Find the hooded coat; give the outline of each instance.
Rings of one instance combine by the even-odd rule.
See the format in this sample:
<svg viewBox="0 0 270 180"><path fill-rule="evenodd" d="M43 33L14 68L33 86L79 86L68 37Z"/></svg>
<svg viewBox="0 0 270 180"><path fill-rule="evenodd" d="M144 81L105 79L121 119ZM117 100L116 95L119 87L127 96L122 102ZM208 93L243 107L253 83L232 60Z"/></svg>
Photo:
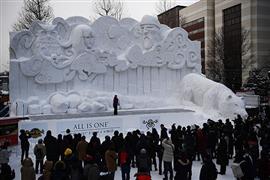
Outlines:
<svg viewBox="0 0 270 180"><path fill-rule="evenodd" d="M163 161L167 162L171 162L173 161L174 151L174 145L173 145L171 140L165 139L162 141L162 145L164 149L163 154Z"/></svg>
<svg viewBox="0 0 270 180"><path fill-rule="evenodd" d="M219 145L218 143L217 154L217 164L222 165L228 165L229 162L228 157L227 148L227 144L225 140L223 139L221 139Z"/></svg>
<svg viewBox="0 0 270 180"><path fill-rule="evenodd" d="M66 171L66 166L64 162L59 160L59 161L56 162L54 166L54 169L51 180L68 180L70 179L69 176Z"/></svg>
<svg viewBox="0 0 270 180"><path fill-rule="evenodd" d="M99 176L100 172L97 164L95 163L89 163L85 165L83 173L84 173L84 177L88 180L99 180Z"/></svg>
<svg viewBox="0 0 270 180"><path fill-rule="evenodd" d="M35 169L34 169L32 160L29 158L25 158L27 159L24 159L22 164L21 171L21 180L35 180L36 178Z"/></svg>
<svg viewBox="0 0 270 180"><path fill-rule="evenodd" d="M107 150L105 154L105 158L108 171L109 172L115 172L117 168L116 159L117 159L117 155L115 151L113 150Z"/></svg>
<svg viewBox="0 0 270 180"><path fill-rule="evenodd" d="M202 167L200 171L200 175L199 180L216 180L217 178L217 173L218 175L217 170L215 164L211 161L213 160L207 159L209 160L206 160L202 166Z"/></svg>
<svg viewBox="0 0 270 180"><path fill-rule="evenodd" d="M46 160L43 167L44 167L43 172L43 180L51 180L52 171L53 167L53 162L52 161L48 161Z"/></svg>
<svg viewBox="0 0 270 180"><path fill-rule="evenodd" d="M43 160L46 154L46 149L44 144L36 144L34 148L34 153L36 157L37 160ZM40 157L38 157L38 149L40 149L42 154L42 156Z"/></svg>
<svg viewBox="0 0 270 180"><path fill-rule="evenodd" d="M82 141L79 141L76 147L77 153L78 151L78 158L79 160L83 160L86 155L88 144L85 140L80 140Z"/></svg>
<svg viewBox="0 0 270 180"><path fill-rule="evenodd" d="M0 152L0 164L6 164L4 163L8 164L9 162L10 153L9 152L7 149L1 149Z"/></svg>

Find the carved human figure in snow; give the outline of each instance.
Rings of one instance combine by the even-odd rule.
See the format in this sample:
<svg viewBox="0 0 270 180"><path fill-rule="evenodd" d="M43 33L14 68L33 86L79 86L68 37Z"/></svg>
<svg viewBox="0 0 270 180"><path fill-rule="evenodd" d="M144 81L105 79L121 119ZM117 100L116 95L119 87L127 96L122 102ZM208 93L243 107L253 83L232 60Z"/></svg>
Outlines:
<svg viewBox="0 0 270 180"><path fill-rule="evenodd" d="M81 25L76 26L73 30L71 34L71 43L73 48L74 48L77 55L81 54L82 52L89 51L93 50L94 42L95 44L95 39L93 31L91 27L85 24L81 24Z"/></svg>
<svg viewBox="0 0 270 180"><path fill-rule="evenodd" d="M103 61L102 62L98 56L99 52L99 51L93 48L93 47L95 43L95 39L93 31L91 27L87 25L83 24L79 25L74 28L71 34L71 41L72 45L74 48L77 55L77 56L71 65L71 70L77 71L80 80L85 80L89 79L91 81L99 74L106 73L107 69Z"/></svg>
<svg viewBox="0 0 270 180"><path fill-rule="evenodd" d="M147 50L149 50L154 47L154 46L157 42L161 41L161 36L159 30L160 32L160 24L157 18L152 17L154 16L145 15L142 19L140 25L142 30L143 40L143 47Z"/></svg>

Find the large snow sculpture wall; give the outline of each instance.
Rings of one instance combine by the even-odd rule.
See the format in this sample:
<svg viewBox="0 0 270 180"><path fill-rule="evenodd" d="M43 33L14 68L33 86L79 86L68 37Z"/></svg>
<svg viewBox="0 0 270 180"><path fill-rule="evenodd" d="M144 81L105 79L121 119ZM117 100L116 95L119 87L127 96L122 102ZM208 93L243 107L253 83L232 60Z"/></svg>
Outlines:
<svg viewBox="0 0 270 180"><path fill-rule="evenodd" d="M68 93L72 91L80 93L83 90L99 91L120 93L124 95L130 95L139 96L146 95L155 97L158 96L176 93L177 83L187 74L192 73L201 73L200 42L189 41L187 32L180 27L172 29L160 24L157 19L151 16L144 16L140 23L133 19L127 18L118 21L111 17L101 17L91 24L87 19L80 17L72 17L65 20L61 18L57 18L53 20L52 24L46 24L37 21L33 23L29 30L11 33L10 51L10 98L13 105L16 106L16 115L27 114L33 111L39 113L41 108L46 109L45 107L28 106L36 101L43 100L49 101L55 92ZM27 102L27 106L21 110L18 110L18 106Z"/></svg>

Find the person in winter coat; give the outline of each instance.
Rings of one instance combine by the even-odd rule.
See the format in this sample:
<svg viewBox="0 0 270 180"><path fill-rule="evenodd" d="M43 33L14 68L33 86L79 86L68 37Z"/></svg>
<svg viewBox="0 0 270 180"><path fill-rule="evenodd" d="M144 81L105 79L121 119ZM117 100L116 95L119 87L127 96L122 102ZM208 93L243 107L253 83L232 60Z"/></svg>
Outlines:
<svg viewBox="0 0 270 180"><path fill-rule="evenodd" d="M21 142L21 164L23 161L25 155L25 158L28 158L29 150L29 148L30 144L28 140L30 137L30 135L26 133L26 131L22 129L20 130L20 134L19 138Z"/></svg>
<svg viewBox="0 0 270 180"><path fill-rule="evenodd" d="M70 180L70 179L67 173L66 172L66 166L64 162L60 160L56 162L54 166L54 169L51 180Z"/></svg>
<svg viewBox="0 0 270 180"><path fill-rule="evenodd" d="M21 171L21 180L35 180L36 178L35 169L34 171L33 163L31 158L27 158L25 159L24 159L22 164Z"/></svg>
<svg viewBox="0 0 270 180"><path fill-rule="evenodd" d="M163 150L162 145L161 147L159 136L157 131L154 127L152 130L153 144L155 152L153 152L157 155L159 163L158 161L158 167L159 175L162 175L162 158L163 152L162 152Z"/></svg>
<svg viewBox="0 0 270 180"><path fill-rule="evenodd" d="M224 175L226 172L226 166L227 166L229 162L227 149L227 145L226 141L223 136L222 136L218 145L217 150L217 164L221 165L220 166L220 170L219 174Z"/></svg>
<svg viewBox="0 0 270 180"><path fill-rule="evenodd" d="M83 135L81 141L79 141L76 147L76 149L78 153L78 158L80 162L81 160L81 163L84 159L86 155L88 144L86 140L86 137L84 136Z"/></svg>
<svg viewBox="0 0 270 180"><path fill-rule="evenodd" d="M176 173L175 178L173 179L178 180L188 180L188 172L190 161L187 156L187 155L184 151L180 151L178 156L177 154L176 156L176 160L174 165Z"/></svg>
<svg viewBox="0 0 270 180"><path fill-rule="evenodd" d="M136 155L138 155L140 153L141 149L145 149L147 152L149 156L150 149L149 151L150 147L149 142L147 138L144 134L141 134L141 135L138 142L136 146Z"/></svg>
<svg viewBox="0 0 270 180"><path fill-rule="evenodd" d="M141 169L142 171L135 174L134 177L136 177L136 180L151 180L151 176L149 172L146 171L148 170Z"/></svg>
<svg viewBox="0 0 270 180"><path fill-rule="evenodd" d="M43 173L42 177L43 179L41 180L51 180L52 173L53 167L53 162L51 161L46 160L43 167Z"/></svg>
<svg viewBox="0 0 270 180"><path fill-rule="evenodd" d="M117 170L117 166L116 162L117 158L117 155L115 151L115 147L114 144L111 144L110 148L105 152L105 156L106 166L109 173L109 178L107 179L112 180L114 180L115 171Z"/></svg>
<svg viewBox="0 0 270 180"><path fill-rule="evenodd" d="M70 148L67 148L64 153L64 162L66 166L66 171L69 176L70 176L71 180L76 180L81 178L82 169L81 164L81 162L80 162L75 154Z"/></svg>
<svg viewBox="0 0 270 180"><path fill-rule="evenodd" d="M243 157L243 163L241 163L241 168L243 172L244 176L243 175L242 180L254 180L255 174L255 166L251 156L250 155L247 149L246 152Z"/></svg>
<svg viewBox="0 0 270 180"><path fill-rule="evenodd" d="M129 180L130 178L130 162L131 164L130 160L129 155L126 149L126 147L124 144L123 146L120 150L118 154L118 159L120 164L122 177L122 180Z"/></svg>
<svg viewBox="0 0 270 180"><path fill-rule="evenodd" d="M217 173L218 175L216 167L211 158L210 155L205 155L204 158L203 164L200 171L200 175L199 180L216 180L217 178Z"/></svg>
<svg viewBox="0 0 270 180"><path fill-rule="evenodd" d="M261 180L269 180L270 178L270 158L267 152L263 151L261 151L261 157L258 161L258 176L260 179Z"/></svg>
<svg viewBox="0 0 270 180"><path fill-rule="evenodd" d="M57 139L57 147L58 155L59 155L61 160L65 159L64 158L64 152L65 150L63 138L62 134L58 134ZM59 160L59 157L58 158Z"/></svg>
<svg viewBox="0 0 270 180"><path fill-rule="evenodd" d="M40 174L42 174L43 168L43 161L46 154L46 149L42 139L39 139L38 142L39 143L35 145L34 149L34 153L36 160L35 166L35 170L36 174L38 174L39 166L40 168Z"/></svg>
<svg viewBox="0 0 270 180"><path fill-rule="evenodd" d="M136 149L134 148L133 147L134 140L133 136L131 132L128 132L125 138L126 148L126 150L129 156L130 162L131 160L132 167L135 167L135 159L134 161L135 153Z"/></svg>
<svg viewBox="0 0 270 180"><path fill-rule="evenodd" d="M2 180L11 180L15 178L15 171L10 169L12 168L6 163L2 164L1 163L1 167L0 178Z"/></svg>
<svg viewBox="0 0 270 180"><path fill-rule="evenodd" d="M100 144L100 140L97 136L97 132L94 132L92 137L91 138L89 143L88 144L86 153L94 157L94 159L98 165L101 165L101 158L100 149L101 145Z"/></svg>
<svg viewBox="0 0 270 180"><path fill-rule="evenodd" d="M165 124L161 124L160 126L161 130L160 137L161 143L164 139L168 138L167 129L164 125Z"/></svg>
<svg viewBox="0 0 270 180"><path fill-rule="evenodd" d="M113 105L114 111L114 115L117 115L118 113L118 106L120 106L120 103L118 98L116 94L113 99Z"/></svg>
<svg viewBox="0 0 270 180"><path fill-rule="evenodd" d="M202 157L206 154L207 142L207 138L205 134L203 133L202 129L198 128L196 132L196 142L197 148L196 146L198 160L200 161L200 157L201 155L202 159L205 157Z"/></svg>
<svg viewBox="0 0 270 180"><path fill-rule="evenodd" d="M106 161L105 160L105 154L106 152L109 148L112 142L111 143L111 139L110 136L105 136L105 140L102 142L100 150L102 164L102 168L103 167L107 166L105 164Z"/></svg>
<svg viewBox="0 0 270 180"><path fill-rule="evenodd" d="M145 172L150 173L151 160L148 154L147 155L147 150L143 148L140 151L139 155L137 155L136 163L137 163L138 172Z"/></svg>
<svg viewBox="0 0 270 180"><path fill-rule="evenodd" d="M173 145L171 140L168 138L167 138L162 141L162 146L164 149L163 156L162 160L163 158L164 166L164 180L167 180L168 178L168 171L170 174L170 180L174 179L173 178L173 172L172 165L174 153L174 145Z"/></svg>
<svg viewBox="0 0 270 180"><path fill-rule="evenodd" d="M147 134L147 140L149 144L149 155L151 159L151 163L152 161L150 168L151 172L152 170L152 165L154 165L155 171L157 171L157 167L156 156L154 140L151 132L148 131Z"/></svg>
<svg viewBox="0 0 270 180"><path fill-rule="evenodd" d="M59 160L59 156L57 140L54 136L53 137L50 130L48 130L44 139L44 143L46 148L46 159L50 161L53 161L54 163Z"/></svg>
<svg viewBox="0 0 270 180"><path fill-rule="evenodd" d="M0 164L8 164L9 162L10 152L8 150L8 143L6 142L1 146L0 153Z"/></svg>
<svg viewBox="0 0 270 180"><path fill-rule="evenodd" d="M93 134L91 138L89 143L93 145L93 147L99 149L101 144L100 140L97 136L97 132L93 132Z"/></svg>
<svg viewBox="0 0 270 180"><path fill-rule="evenodd" d="M85 165L83 171L83 175L85 180L99 180L100 174L99 168L97 164L95 162L94 157L91 157L93 156L87 154L84 159Z"/></svg>

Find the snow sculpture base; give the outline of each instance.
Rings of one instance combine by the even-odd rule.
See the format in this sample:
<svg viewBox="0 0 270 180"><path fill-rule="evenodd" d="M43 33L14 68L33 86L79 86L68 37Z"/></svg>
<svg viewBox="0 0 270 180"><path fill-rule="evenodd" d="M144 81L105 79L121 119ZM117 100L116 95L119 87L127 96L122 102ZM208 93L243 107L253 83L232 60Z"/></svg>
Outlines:
<svg viewBox="0 0 270 180"><path fill-rule="evenodd" d="M168 129L173 124L184 126L196 124L201 126L208 118L198 114L193 111L185 109L173 108L175 109L151 109L126 111L122 110L119 111L119 115L115 116L112 115L112 112L107 112L87 114L65 115L57 115L29 116L30 120L24 121L19 121L19 129L25 129L30 131L34 128L38 128L41 132L46 132L49 128L56 137L60 133L64 134L66 129L70 129L72 133L80 133L88 139L92 136L92 132L96 131L101 139L107 135L112 135L115 130L125 133L138 129L145 132L150 131L153 127L160 131L160 124L164 124ZM45 133L40 135L44 138Z"/></svg>

